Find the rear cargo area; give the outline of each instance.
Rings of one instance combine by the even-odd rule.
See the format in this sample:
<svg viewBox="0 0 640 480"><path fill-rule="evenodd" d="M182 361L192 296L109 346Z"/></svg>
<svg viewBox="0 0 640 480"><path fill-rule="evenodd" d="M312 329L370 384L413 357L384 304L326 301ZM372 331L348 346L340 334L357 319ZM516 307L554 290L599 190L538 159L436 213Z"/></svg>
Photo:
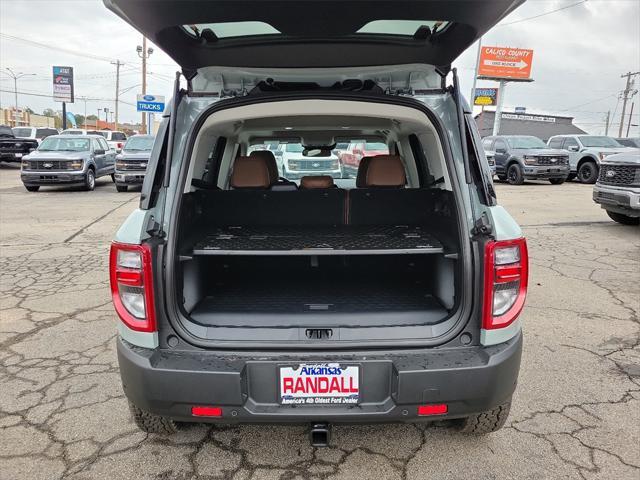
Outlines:
<svg viewBox="0 0 640 480"><path fill-rule="evenodd" d="M450 200L449 192L423 189L387 190L350 190L333 189L308 191L199 191L188 195L183 218L191 220L185 227L181 244L180 281L184 313L195 323L205 327L285 328L290 327L321 328L435 324L446 318L455 305L457 250L454 220L441 212L451 212L447 205Z"/></svg>
<svg viewBox="0 0 640 480"><path fill-rule="evenodd" d="M412 109L387 106L382 111L373 104L335 101L321 104L292 102L265 106L264 117L238 120L240 113L227 112L228 118L211 117L197 136L187 182L180 196L171 292L180 324L194 336L207 341L260 341L304 344L312 340L351 341L437 338L458 326L464 272L460 243L458 210L437 132L424 114ZM338 162L337 144L360 145L364 141L382 146L369 157L355 148L343 147L358 158L355 173L342 170L338 179L323 164ZM299 116L305 105L337 114ZM297 168L309 170L286 176ZM246 115L255 115L256 109L246 109ZM285 116L288 109L298 115Z"/></svg>

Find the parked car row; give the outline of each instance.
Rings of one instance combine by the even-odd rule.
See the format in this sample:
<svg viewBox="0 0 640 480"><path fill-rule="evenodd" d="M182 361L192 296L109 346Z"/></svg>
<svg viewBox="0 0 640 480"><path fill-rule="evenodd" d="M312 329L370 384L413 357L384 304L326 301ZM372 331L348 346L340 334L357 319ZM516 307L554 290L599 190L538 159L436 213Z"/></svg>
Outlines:
<svg viewBox="0 0 640 480"><path fill-rule="evenodd" d="M116 148L101 134L83 130L76 133L68 131L46 137L39 145L32 144L28 152L19 156L21 163L21 179L27 191L36 192L41 186L54 185L74 185L81 186L86 190L94 190L96 177L110 176L115 183L117 191L126 191L130 185L141 184L144 178L148 161L153 145L154 137L150 135L138 135L130 137L121 147L121 152L117 153ZM112 142L118 141L116 137Z"/></svg>
<svg viewBox="0 0 640 480"><path fill-rule="evenodd" d="M640 144L640 139L616 139L605 136L581 135L559 135L551 137L546 144L537 137L522 135L501 135L485 137L482 142L485 153L494 155L496 175L499 179L514 185L520 185L526 180L548 180L553 184L561 184L568 180L576 179L581 183L594 184L599 176L601 162L610 155L626 152Z"/></svg>

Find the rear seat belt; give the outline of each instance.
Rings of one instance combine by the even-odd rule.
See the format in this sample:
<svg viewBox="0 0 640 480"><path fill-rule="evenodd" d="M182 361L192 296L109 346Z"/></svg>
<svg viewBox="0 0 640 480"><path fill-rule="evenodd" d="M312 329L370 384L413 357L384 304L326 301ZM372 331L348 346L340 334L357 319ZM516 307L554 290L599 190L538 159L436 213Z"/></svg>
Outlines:
<svg viewBox="0 0 640 480"><path fill-rule="evenodd" d="M345 189L345 197L344 218L344 225L349 225L350 223L350 199L349 197L350 191L349 189Z"/></svg>

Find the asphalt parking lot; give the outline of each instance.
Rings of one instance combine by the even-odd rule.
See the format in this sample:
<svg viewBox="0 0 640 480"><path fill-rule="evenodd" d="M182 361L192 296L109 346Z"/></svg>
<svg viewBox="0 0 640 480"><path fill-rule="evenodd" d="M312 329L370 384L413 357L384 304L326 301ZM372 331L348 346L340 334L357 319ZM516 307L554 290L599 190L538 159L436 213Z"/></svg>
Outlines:
<svg viewBox="0 0 640 480"><path fill-rule="evenodd" d="M499 199L522 226L529 241L531 272L528 302L524 312L525 346L519 385L507 427L488 437L463 436L441 425L335 426L332 448L311 449L303 427L257 426L223 427L190 426L171 439L140 433L131 421L121 388L115 353L115 318L108 289L107 254L112 233L136 205L138 193L117 193L111 180L99 179L94 192L44 188L38 193L26 193L20 182L18 168L1 164L0 177L0 479L100 479L368 479L510 479L640 479L640 229L616 224L591 200L591 187L572 183L556 186L541 182L517 187L497 184Z"/></svg>

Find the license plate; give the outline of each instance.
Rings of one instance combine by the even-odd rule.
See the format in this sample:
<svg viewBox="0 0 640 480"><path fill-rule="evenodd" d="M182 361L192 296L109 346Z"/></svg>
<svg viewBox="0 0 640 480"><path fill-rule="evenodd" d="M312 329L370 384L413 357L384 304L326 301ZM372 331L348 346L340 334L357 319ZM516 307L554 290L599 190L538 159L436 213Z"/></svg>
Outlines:
<svg viewBox="0 0 640 480"><path fill-rule="evenodd" d="M322 363L320 364L301 364L297 366L286 366L280 367L279 375L280 391L280 403L284 405L334 405L357 404L360 398L359 391L359 367L354 365L346 366L334 363Z"/></svg>

